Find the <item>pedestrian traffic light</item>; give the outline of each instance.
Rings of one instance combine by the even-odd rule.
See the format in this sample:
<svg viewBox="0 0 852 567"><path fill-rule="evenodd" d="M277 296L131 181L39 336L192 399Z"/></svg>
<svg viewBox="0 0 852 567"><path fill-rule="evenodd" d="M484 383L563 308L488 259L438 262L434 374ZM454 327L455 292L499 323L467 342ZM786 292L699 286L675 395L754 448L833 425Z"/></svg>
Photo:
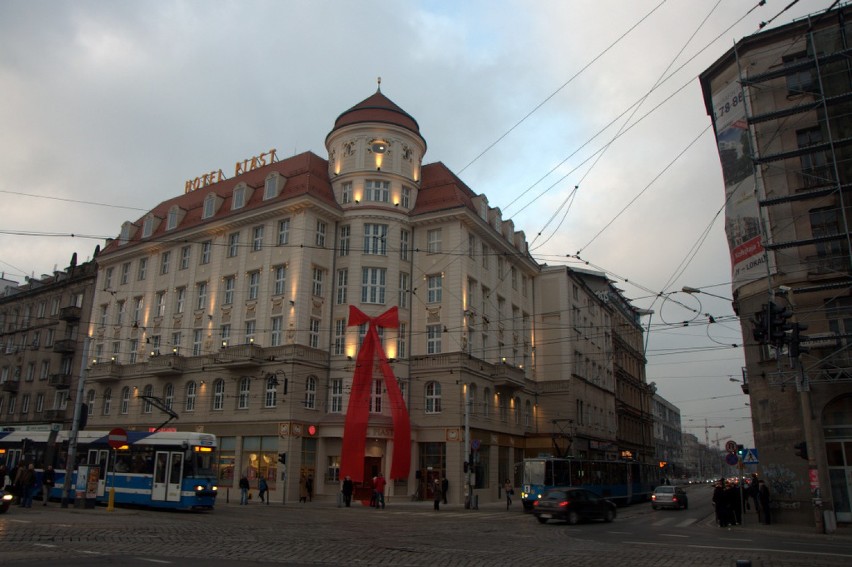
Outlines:
<svg viewBox="0 0 852 567"><path fill-rule="evenodd" d="M807 337L803 337L800 332L808 329L807 325L800 323L793 323L791 331L790 346L789 352L790 358L794 359L798 358L800 354L809 352L809 347L801 347L801 341L807 339Z"/></svg>
<svg viewBox="0 0 852 567"><path fill-rule="evenodd" d="M797 456L807 460L808 458L807 443L803 441L794 445L796 457Z"/></svg>
<svg viewBox="0 0 852 567"><path fill-rule="evenodd" d="M769 322L768 309L769 311L768 304L763 304L760 311L756 312L752 321L753 327L753 337L756 342L760 344L766 344L768 341L768 326Z"/></svg>
<svg viewBox="0 0 852 567"><path fill-rule="evenodd" d="M738 456L741 458L745 456L745 450L744 445L740 444L737 444L737 449L736 451Z"/></svg>
<svg viewBox="0 0 852 567"><path fill-rule="evenodd" d="M314 437L318 434L318 429L316 425L311 424L307 426L306 430L308 434L309 437Z"/></svg>
<svg viewBox="0 0 852 567"><path fill-rule="evenodd" d="M776 347L780 348L787 344L788 338L787 332L792 330L792 326L787 321L793 314L792 310L788 307L783 307L773 302L768 302L769 314L769 342Z"/></svg>
<svg viewBox="0 0 852 567"><path fill-rule="evenodd" d="M279 453L278 457L278 461L282 464L286 465L286 452L281 452L283 453Z"/></svg>

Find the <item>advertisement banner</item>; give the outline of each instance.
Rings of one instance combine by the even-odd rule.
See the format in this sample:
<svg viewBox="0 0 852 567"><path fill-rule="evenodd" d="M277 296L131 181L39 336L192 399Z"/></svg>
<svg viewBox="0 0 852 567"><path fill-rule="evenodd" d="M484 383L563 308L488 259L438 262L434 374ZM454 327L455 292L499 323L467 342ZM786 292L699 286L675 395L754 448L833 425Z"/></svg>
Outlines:
<svg viewBox="0 0 852 567"><path fill-rule="evenodd" d="M766 256L763 246L755 171L752 161L752 150L746 116L746 108L742 87L735 81L713 94L714 120L718 150L722 167L726 196L726 221L725 228L731 256L732 272L732 286L734 290L751 281L765 278L767 273Z"/></svg>

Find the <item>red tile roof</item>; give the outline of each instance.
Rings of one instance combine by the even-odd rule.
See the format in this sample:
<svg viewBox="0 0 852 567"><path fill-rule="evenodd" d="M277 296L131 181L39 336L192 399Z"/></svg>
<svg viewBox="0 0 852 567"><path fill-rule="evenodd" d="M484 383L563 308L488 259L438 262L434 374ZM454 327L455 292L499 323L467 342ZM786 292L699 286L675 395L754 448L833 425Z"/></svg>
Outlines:
<svg viewBox="0 0 852 567"><path fill-rule="evenodd" d="M107 245L101 253L100 257L141 242L168 239L184 231L215 220L220 220L297 197L310 195L335 208L341 209L334 196L328 174L328 162L310 151L273 163L162 202L135 222L138 228L126 244L120 246L117 239ZM285 186L276 198L263 201L265 176L276 171L287 180ZM231 211L233 188L241 182L254 189L250 198L243 208ZM211 193L215 193L223 199L216 213L210 219L202 219L204 199ZM166 232L166 223L169 211L175 204L187 213L175 229ZM162 220L149 237L142 238L142 227L149 212Z"/></svg>
<svg viewBox="0 0 852 567"><path fill-rule="evenodd" d="M422 180L415 207L410 214L416 215L462 207L466 207L475 213L478 213L472 199L477 195L448 168L441 162L424 165L421 170Z"/></svg>
<svg viewBox="0 0 852 567"><path fill-rule="evenodd" d="M339 115L329 136L338 129L348 125L362 123L382 123L395 125L407 129L420 136L419 126L416 120L410 115L379 91Z"/></svg>

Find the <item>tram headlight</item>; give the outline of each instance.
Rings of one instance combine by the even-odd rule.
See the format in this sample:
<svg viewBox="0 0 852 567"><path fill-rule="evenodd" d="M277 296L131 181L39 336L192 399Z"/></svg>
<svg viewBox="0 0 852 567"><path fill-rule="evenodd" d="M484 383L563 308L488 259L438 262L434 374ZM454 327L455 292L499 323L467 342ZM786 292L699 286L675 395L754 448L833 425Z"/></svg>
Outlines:
<svg viewBox="0 0 852 567"><path fill-rule="evenodd" d="M218 486L214 485L210 488L214 491L218 491Z"/></svg>
<svg viewBox="0 0 852 567"><path fill-rule="evenodd" d="M2 499L4 501L9 501L13 500L14 496L11 494L3 494Z"/></svg>

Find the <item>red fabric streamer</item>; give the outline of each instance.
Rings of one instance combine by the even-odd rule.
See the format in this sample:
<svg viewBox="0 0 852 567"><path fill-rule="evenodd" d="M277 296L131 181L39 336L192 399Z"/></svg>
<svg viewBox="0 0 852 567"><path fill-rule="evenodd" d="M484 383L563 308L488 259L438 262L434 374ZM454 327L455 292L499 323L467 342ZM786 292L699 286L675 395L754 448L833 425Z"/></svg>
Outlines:
<svg viewBox="0 0 852 567"><path fill-rule="evenodd" d="M387 359L378 335L378 327L387 328L398 328L398 307L393 307L378 317L371 318L355 307L350 305L348 326L359 326L369 322L369 327L357 357L356 364L344 428L341 461L341 476L350 476L353 482L364 482L364 459L374 365L377 358L383 376L391 407L394 430L393 441L394 443L390 479L407 479L410 469L410 450L411 436L409 415L399 387Z"/></svg>

